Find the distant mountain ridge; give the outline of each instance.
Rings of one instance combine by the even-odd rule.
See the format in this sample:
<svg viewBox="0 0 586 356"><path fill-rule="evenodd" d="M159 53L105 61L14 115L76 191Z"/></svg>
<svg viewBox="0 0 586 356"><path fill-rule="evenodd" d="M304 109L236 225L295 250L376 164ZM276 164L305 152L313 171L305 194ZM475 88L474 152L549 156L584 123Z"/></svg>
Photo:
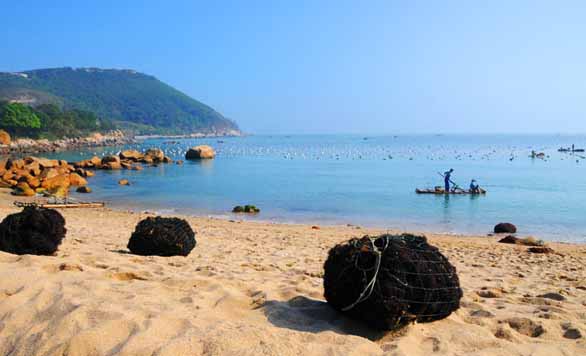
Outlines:
<svg viewBox="0 0 586 356"><path fill-rule="evenodd" d="M18 102L32 106L50 103L64 108L90 111L103 118L114 121L119 127L130 129L139 133L178 134L199 133L225 135L238 135L240 131L236 123L228 119L213 109L149 75L126 69L76 68L66 68L40 69L14 73L0 72L0 100Z"/></svg>

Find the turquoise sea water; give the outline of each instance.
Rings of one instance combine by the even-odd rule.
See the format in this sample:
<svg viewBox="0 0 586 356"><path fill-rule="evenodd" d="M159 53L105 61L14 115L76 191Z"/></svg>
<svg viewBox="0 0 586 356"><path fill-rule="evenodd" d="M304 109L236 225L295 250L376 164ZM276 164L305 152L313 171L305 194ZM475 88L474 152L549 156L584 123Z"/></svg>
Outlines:
<svg viewBox="0 0 586 356"><path fill-rule="evenodd" d="M515 222L521 235L531 235L548 240L586 242L586 165L585 154L557 153L560 146L586 146L586 136L430 136L314 136L253 136L238 138L206 139L179 139L178 143L167 144L168 139L154 139L135 145L77 152L61 152L53 156L70 160L86 158L94 154L114 153L129 147L141 150L151 147L161 147L173 159L182 159L188 147L200 144L210 144L218 153L214 161L187 162L183 165L161 165L140 171L100 171L89 180L94 193L77 198L108 201L111 206L167 213L210 215L268 221L331 224L351 224L390 228L461 233L488 233L496 223L503 221ZM489 192L486 196L447 196L415 195L415 188L442 185L442 179L437 173L454 167L453 181L466 188L473 177ZM262 209L260 215L247 217L230 214L233 205L254 204ZM549 157L544 160L529 158L531 150L544 151ZM124 176L134 184L127 187L118 186L117 181Z"/></svg>

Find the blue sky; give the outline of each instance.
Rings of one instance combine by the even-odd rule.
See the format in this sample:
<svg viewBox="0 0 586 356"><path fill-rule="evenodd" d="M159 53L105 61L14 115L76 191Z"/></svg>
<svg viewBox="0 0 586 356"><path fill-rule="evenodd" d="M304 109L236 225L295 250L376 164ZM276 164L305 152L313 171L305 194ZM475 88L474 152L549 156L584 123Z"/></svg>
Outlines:
<svg viewBox="0 0 586 356"><path fill-rule="evenodd" d="M29 1L3 1L0 52L0 72L64 66L81 67L130 68L151 74L236 120L246 131L260 133L398 133L586 132L586 2L580 1L324 1L225 1L209 2L187 1Z"/></svg>

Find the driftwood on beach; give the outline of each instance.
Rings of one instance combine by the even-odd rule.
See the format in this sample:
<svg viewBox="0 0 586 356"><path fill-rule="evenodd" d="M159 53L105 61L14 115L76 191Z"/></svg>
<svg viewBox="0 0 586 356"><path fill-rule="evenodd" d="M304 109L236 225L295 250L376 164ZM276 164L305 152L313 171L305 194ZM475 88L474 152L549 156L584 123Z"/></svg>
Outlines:
<svg viewBox="0 0 586 356"><path fill-rule="evenodd" d="M35 207L51 209L68 208L99 208L105 206L105 202L70 202L66 201L60 202L25 202L15 201L14 205L18 207Z"/></svg>

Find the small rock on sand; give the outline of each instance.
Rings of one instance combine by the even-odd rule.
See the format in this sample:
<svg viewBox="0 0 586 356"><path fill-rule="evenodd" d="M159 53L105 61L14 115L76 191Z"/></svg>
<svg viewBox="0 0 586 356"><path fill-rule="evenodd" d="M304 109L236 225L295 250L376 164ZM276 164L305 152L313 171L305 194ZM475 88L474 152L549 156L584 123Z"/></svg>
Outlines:
<svg viewBox="0 0 586 356"><path fill-rule="evenodd" d="M563 301L567 299L562 295L558 293L544 293L546 294L538 295L538 297L555 300L558 301Z"/></svg>
<svg viewBox="0 0 586 356"><path fill-rule="evenodd" d="M532 247L528 249L528 252L532 253L536 253L547 254L554 253L554 250L548 247L542 246L540 247Z"/></svg>
<svg viewBox="0 0 586 356"><path fill-rule="evenodd" d="M570 327L564 332L563 337L569 339L573 339L573 340L582 338L582 335L580 330L576 328L572 327Z"/></svg>
<svg viewBox="0 0 586 356"><path fill-rule="evenodd" d="M531 337L538 337L543 334L545 330L543 326L527 318L518 317L514 317L506 320L510 327L519 333Z"/></svg>
<svg viewBox="0 0 586 356"><path fill-rule="evenodd" d="M488 318L495 317L493 316L495 315L488 311L480 309L478 309L470 312L470 316L474 317L483 318Z"/></svg>
<svg viewBox="0 0 586 356"><path fill-rule="evenodd" d="M500 243L513 244L517 244L519 239L516 237L512 235L509 235L503 238L498 241Z"/></svg>
<svg viewBox="0 0 586 356"><path fill-rule="evenodd" d="M502 297L502 293L503 293L502 289L496 288L488 288L478 291L477 293L480 297L487 298L498 298Z"/></svg>

